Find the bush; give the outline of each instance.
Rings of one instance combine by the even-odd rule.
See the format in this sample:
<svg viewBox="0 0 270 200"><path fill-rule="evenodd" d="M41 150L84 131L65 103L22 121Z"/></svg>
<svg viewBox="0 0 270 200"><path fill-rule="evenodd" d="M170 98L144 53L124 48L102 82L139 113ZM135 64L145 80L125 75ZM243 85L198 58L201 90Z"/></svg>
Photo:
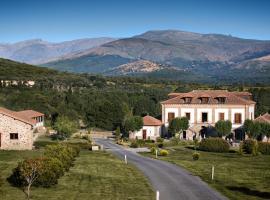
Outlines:
<svg viewBox="0 0 270 200"><path fill-rule="evenodd" d="M203 151L214 152L228 152L230 147L228 143L228 142L221 138L206 138L208 139L203 139L199 144L199 149Z"/></svg>
<svg viewBox="0 0 270 200"><path fill-rule="evenodd" d="M163 143L164 141L164 139L160 137L157 137L156 140L157 143Z"/></svg>
<svg viewBox="0 0 270 200"><path fill-rule="evenodd" d="M258 151L263 154L268 155L270 155L270 143L266 142L258 142Z"/></svg>
<svg viewBox="0 0 270 200"><path fill-rule="evenodd" d="M155 155L156 153L157 148L156 147L152 147L150 150L151 153Z"/></svg>
<svg viewBox="0 0 270 200"><path fill-rule="evenodd" d="M194 152L192 155L192 157L194 161L199 160L200 154L198 152Z"/></svg>
<svg viewBox="0 0 270 200"><path fill-rule="evenodd" d="M170 153L166 150L160 150L159 153L160 156L166 156Z"/></svg>
<svg viewBox="0 0 270 200"><path fill-rule="evenodd" d="M146 143L155 143L155 141L150 139L150 138L144 141Z"/></svg>
<svg viewBox="0 0 270 200"><path fill-rule="evenodd" d="M241 147L244 153L256 155L258 154L258 143L257 141L252 139L247 139L249 140L244 140L241 145Z"/></svg>
<svg viewBox="0 0 270 200"><path fill-rule="evenodd" d="M136 141L132 141L134 142L131 142L130 147L133 148L138 148L139 145L138 144Z"/></svg>
<svg viewBox="0 0 270 200"><path fill-rule="evenodd" d="M145 145L145 140L139 139L137 140L136 141L138 146L141 147Z"/></svg>

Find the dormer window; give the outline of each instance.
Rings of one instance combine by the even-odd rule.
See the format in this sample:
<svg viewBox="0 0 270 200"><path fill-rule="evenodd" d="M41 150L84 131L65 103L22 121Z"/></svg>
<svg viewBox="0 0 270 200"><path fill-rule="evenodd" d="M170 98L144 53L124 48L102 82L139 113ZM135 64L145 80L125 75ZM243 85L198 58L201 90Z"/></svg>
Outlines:
<svg viewBox="0 0 270 200"><path fill-rule="evenodd" d="M185 97L184 100L185 103L187 104L191 103L192 98L190 97Z"/></svg>
<svg viewBox="0 0 270 200"><path fill-rule="evenodd" d="M209 98L207 97L202 97L201 100L202 105L203 104L207 104L209 102Z"/></svg>
<svg viewBox="0 0 270 200"><path fill-rule="evenodd" d="M216 97L216 99L218 102L218 104L225 104L226 100L226 97Z"/></svg>

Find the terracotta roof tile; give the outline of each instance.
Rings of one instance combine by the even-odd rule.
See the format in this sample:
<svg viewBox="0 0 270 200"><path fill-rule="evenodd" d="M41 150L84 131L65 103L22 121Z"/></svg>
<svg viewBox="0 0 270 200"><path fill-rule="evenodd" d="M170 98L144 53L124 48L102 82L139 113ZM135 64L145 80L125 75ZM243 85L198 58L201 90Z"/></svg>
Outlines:
<svg viewBox="0 0 270 200"><path fill-rule="evenodd" d="M162 124L163 123L159 120L151 116L150 116L146 115L148 116L143 117L143 122L144 126L161 126Z"/></svg>
<svg viewBox="0 0 270 200"><path fill-rule="evenodd" d="M34 117L43 116L45 115L36 111L30 110L15 112L17 111L12 111L8 109L1 107L0 108L0 113L1 113L8 116L23 122L31 125L35 125L36 122L37 121L32 118Z"/></svg>
<svg viewBox="0 0 270 200"><path fill-rule="evenodd" d="M265 114L258 117L253 121L255 121L263 123L270 123L270 114L266 113Z"/></svg>
<svg viewBox="0 0 270 200"><path fill-rule="evenodd" d="M239 92L239 96L237 92L230 92L226 90L194 90L188 93L172 93L174 97L164 101L160 103L163 104L184 104L183 98L188 96L192 97L191 104L200 104L200 98L203 97L209 97L209 100L207 104L218 104L218 97L226 97L226 100L224 104L245 105L255 104L255 102L251 100L241 97L244 95L245 97L248 93L249 97L252 94L245 92Z"/></svg>

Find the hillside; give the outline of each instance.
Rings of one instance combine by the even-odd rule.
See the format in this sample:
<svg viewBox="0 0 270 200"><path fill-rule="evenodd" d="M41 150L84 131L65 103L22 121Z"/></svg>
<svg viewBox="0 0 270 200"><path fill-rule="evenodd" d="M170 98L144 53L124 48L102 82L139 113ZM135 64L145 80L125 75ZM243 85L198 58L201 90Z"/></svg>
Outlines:
<svg viewBox="0 0 270 200"><path fill-rule="evenodd" d="M269 59L259 59L270 55L270 41L248 40L225 35L211 34L202 34L179 31L171 30L165 31L150 31L138 36L113 41L94 48L89 49L78 53L65 56L60 60L44 64L44 66L51 67L57 69L78 72L87 72L102 73L125 64L132 63L137 60L141 59L146 60L171 67L176 67L180 69L187 70L201 76L212 77L216 80L222 75L225 79L231 78L222 72L226 70L229 74L240 69L247 70L247 74L255 73L256 77L262 76L261 82L266 82L270 81L263 74L270 71L269 64ZM245 77L239 76L235 74L235 79L244 78L244 82L252 77ZM254 59L257 59L254 64Z"/></svg>
<svg viewBox="0 0 270 200"><path fill-rule="evenodd" d="M62 56L91 48L99 46L105 43L112 41L116 39L110 38L88 38L84 39L81 39L56 43L49 42L38 39L24 41L11 44L0 44L0 57L26 63L33 64L38 64L51 61L56 59L60 59Z"/></svg>

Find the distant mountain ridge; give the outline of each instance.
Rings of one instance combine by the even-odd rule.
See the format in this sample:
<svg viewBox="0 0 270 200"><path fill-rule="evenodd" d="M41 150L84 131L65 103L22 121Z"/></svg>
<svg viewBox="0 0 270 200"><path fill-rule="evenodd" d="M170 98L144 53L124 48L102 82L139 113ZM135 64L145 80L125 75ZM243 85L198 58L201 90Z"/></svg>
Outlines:
<svg viewBox="0 0 270 200"><path fill-rule="evenodd" d="M120 75L140 75L144 74L176 79L181 78L189 73L191 79L195 77L209 81L214 80L217 82L221 80L229 82L253 81L253 78L260 82L270 82L270 58L270 41L266 41L246 39L239 38L228 35L214 34L204 34L173 30L158 30L156 31L151 31L132 37L108 41L95 46L88 45L82 41L86 46L71 50L72 45L68 46L66 51L63 50L61 56L57 55L49 62L45 62L41 66L48 67L64 71L68 71L80 73L94 73ZM146 62L156 63L161 66L167 66L166 69L161 69L148 73L147 67L153 67ZM135 70L136 66L140 60L146 61ZM22 48L23 53L28 51ZM0 46L0 57L1 55L1 44ZM30 56L29 60L33 61ZM38 60L39 64L42 61Z"/></svg>
<svg viewBox="0 0 270 200"><path fill-rule="evenodd" d="M114 38L100 37L102 38L88 38L75 40L56 43L48 42L41 39L37 39L29 40L24 41L10 44L11 43L0 43L0 57L26 63L33 64L39 64L57 59L58 61L62 56L91 48L96 47L108 42L115 40Z"/></svg>

